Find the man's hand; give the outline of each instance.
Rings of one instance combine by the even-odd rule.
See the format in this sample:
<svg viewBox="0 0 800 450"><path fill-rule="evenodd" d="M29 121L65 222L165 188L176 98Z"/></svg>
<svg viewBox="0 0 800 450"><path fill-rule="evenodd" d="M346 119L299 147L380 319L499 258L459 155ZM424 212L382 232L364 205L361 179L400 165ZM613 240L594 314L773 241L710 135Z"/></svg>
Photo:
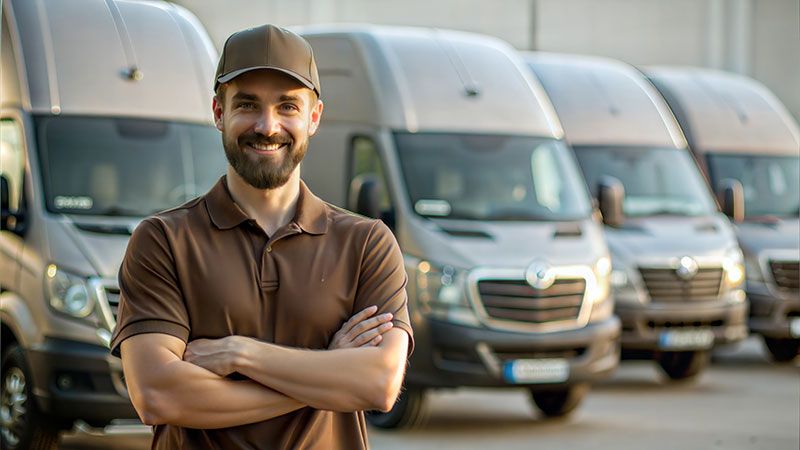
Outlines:
<svg viewBox="0 0 800 450"><path fill-rule="evenodd" d="M229 375L235 371L236 358L241 355L238 351L242 346L236 341L242 337L238 336L228 336L220 339L199 339L189 342L186 347L183 357L184 361L191 363L204 368L220 376L225 377Z"/></svg>
<svg viewBox="0 0 800 450"><path fill-rule="evenodd" d="M377 346L382 340L382 335L391 329L393 325L391 321L393 317L391 313L382 314L376 317L372 317L377 311L377 307L373 305L366 308L349 319L333 337L329 345L328 350L338 349Z"/></svg>

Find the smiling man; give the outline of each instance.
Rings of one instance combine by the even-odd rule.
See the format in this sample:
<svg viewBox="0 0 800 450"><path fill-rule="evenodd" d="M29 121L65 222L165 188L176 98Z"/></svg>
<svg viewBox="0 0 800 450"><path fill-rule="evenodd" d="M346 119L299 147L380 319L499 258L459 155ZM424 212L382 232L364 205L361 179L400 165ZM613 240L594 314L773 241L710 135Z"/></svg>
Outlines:
<svg viewBox="0 0 800 450"><path fill-rule="evenodd" d="M143 422L154 426L153 449L360 449L368 447L363 410L390 410L401 388L407 356L413 346L405 288L407 280L399 247L389 229L382 222L357 216L323 202L301 181L299 166L320 123L323 108L317 71L310 45L298 35L269 24L232 34L225 44L217 71L213 111L229 164L226 175L205 196L147 219L133 233L120 273L121 305L111 350L121 357L131 399Z"/></svg>

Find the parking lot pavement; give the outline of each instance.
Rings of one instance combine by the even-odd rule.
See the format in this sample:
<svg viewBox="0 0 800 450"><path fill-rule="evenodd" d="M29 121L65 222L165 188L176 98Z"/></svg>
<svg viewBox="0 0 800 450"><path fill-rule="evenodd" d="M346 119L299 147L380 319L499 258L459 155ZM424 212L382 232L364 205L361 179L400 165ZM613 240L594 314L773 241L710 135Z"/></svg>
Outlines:
<svg viewBox="0 0 800 450"><path fill-rule="evenodd" d="M800 446L800 359L793 364L775 365L769 362L759 340L751 337L737 348L717 352L710 368L694 383L672 383L665 381L654 364L647 362L625 362L611 379L595 387L574 416L561 420L546 420L535 414L522 390L465 389L437 392L430 396L428 422L416 429L392 432L370 429L371 448L381 450L408 449L520 449L543 448L598 449L734 449L797 450ZM143 450L149 448L149 437L93 437L73 434L65 439L62 448L66 450Z"/></svg>

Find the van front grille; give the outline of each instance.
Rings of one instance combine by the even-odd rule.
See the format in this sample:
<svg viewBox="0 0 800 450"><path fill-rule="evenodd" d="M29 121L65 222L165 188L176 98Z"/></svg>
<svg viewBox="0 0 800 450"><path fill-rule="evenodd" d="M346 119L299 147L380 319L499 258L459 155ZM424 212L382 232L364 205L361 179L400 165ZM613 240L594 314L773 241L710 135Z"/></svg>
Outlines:
<svg viewBox="0 0 800 450"><path fill-rule="evenodd" d="M651 298L652 302L672 303L686 301L712 301L719 297L723 274L722 268L702 268L690 279L682 279L673 268L640 268L640 273Z"/></svg>
<svg viewBox="0 0 800 450"><path fill-rule="evenodd" d="M800 261L781 261L771 260L769 263L773 278L778 287L794 291L800 291Z"/></svg>
<svg viewBox="0 0 800 450"><path fill-rule="evenodd" d="M556 279L553 285L546 289L535 289L524 280L478 280L478 291L480 295L480 299L486 312L491 318L505 320L537 324L572 320L577 321L582 305L586 284L584 279Z"/></svg>
<svg viewBox="0 0 800 450"><path fill-rule="evenodd" d="M120 290L114 287L106 286L104 289L107 300L115 322L117 319L118 312L120 300Z"/></svg>

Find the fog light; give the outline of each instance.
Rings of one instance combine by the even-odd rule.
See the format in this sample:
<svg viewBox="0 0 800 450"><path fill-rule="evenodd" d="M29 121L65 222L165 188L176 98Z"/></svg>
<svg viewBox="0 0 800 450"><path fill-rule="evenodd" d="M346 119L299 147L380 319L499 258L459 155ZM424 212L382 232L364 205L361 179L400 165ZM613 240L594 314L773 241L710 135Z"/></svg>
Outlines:
<svg viewBox="0 0 800 450"><path fill-rule="evenodd" d="M67 390L71 389L74 383L72 377L69 375L60 375L57 379L56 383L58 387L62 390Z"/></svg>

